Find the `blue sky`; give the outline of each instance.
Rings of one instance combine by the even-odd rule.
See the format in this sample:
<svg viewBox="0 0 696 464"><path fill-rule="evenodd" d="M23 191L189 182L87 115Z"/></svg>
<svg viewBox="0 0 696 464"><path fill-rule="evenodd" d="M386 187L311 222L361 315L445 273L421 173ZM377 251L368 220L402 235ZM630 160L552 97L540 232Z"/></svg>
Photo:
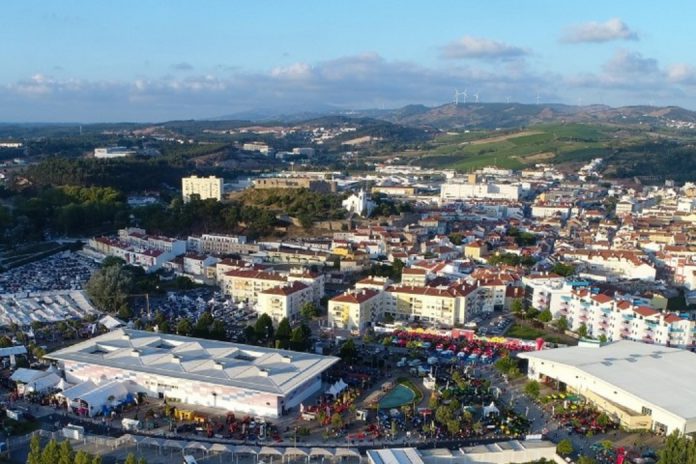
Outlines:
<svg viewBox="0 0 696 464"><path fill-rule="evenodd" d="M478 92L481 101L535 102L537 94L544 102L679 105L696 110L696 49L693 45L696 3L684 1L476 1L265 1L202 1L10 0L0 5L3 19L0 40L0 121L156 121L181 118L202 118L253 110L292 112L336 108L398 107L408 103L443 104L453 99L454 88L465 89L470 96Z"/></svg>

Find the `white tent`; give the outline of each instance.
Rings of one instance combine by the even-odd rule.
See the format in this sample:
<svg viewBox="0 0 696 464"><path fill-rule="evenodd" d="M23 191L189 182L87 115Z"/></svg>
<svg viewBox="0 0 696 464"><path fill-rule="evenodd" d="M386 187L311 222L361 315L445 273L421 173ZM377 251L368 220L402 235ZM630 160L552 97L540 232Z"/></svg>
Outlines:
<svg viewBox="0 0 696 464"><path fill-rule="evenodd" d="M331 395L335 397L336 396L348 387L348 385L342 380L344 379L339 379L336 383L330 386L326 393Z"/></svg>
<svg viewBox="0 0 696 464"><path fill-rule="evenodd" d="M110 315L106 315L99 320L99 323L105 327L109 330L112 330L119 327L125 326L125 322L122 321Z"/></svg>
<svg viewBox="0 0 696 464"><path fill-rule="evenodd" d="M116 381L104 384L82 395L79 399L88 405L89 416L91 417L101 412L104 406L111 406L115 402L125 399L129 392L123 383L119 381ZM113 400L108 399L113 396Z"/></svg>
<svg viewBox="0 0 696 464"><path fill-rule="evenodd" d="M10 378L12 380L19 383L28 384L35 381L40 378L49 374L48 372L34 369L23 368L19 368L14 372Z"/></svg>
<svg viewBox="0 0 696 464"><path fill-rule="evenodd" d="M45 392L55 387L62 380L59 376L54 373L48 373L50 374L41 377L33 381L25 386L25 392L35 392L40 393Z"/></svg>
<svg viewBox="0 0 696 464"><path fill-rule="evenodd" d="M489 406L484 406L483 417L487 417L492 414L498 414L500 413L499 409L495 406L494 402L491 402Z"/></svg>
<svg viewBox="0 0 696 464"><path fill-rule="evenodd" d="M90 381L86 381L73 386L69 388L65 388L62 392L56 394L56 396L64 398L70 403L77 401L82 395L88 393L96 388L96 384Z"/></svg>
<svg viewBox="0 0 696 464"><path fill-rule="evenodd" d="M65 379L61 378L59 382L55 386L56 389L61 391L65 391L65 390L73 387L73 384L68 383Z"/></svg>

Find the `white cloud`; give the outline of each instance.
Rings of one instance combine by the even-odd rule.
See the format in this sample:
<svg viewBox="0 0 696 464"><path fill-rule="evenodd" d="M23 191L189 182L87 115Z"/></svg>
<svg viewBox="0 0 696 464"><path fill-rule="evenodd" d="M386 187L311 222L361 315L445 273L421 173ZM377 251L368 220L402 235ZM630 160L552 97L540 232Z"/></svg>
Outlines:
<svg viewBox="0 0 696 464"><path fill-rule="evenodd" d="M654 59L633 51L619 49L597 72L577 75L562 75L532 70L526 60L506 60L491 66L486 63L473 65L447 62L448 66L440 68L425 67L411 62L388 60L374 53L347 56L312 64L300 62L262 72L249 72L234 68L217 69L213 74L190 73L159 76L143 76L129 81L75 79L39 74L0 87L0 121L157 121L175 119L202 118L255 110L291 113L332 109L352 109L400 106L417 103L437 106L452 100L455 88L467 88L470 94L479 93L481 102L504 101L508 96L514 101L533 102L539 92L543 101L576 102L575 96L582 95L586 103L598 101L597 95L610 95L614 104L644 103L646 94L658 95L659 102L696 107L696 100L684 90L696 84L696 69L686 64L663 67Z"/></svg>
<svg viewBox="0 0 696 464"><path fill-rule="evenodd" d="M608 62L604 64L603 69L609 73L620 75L626 75L639 74L644 76L654 74L659 72L658 61L653 58L645 58L641 53L624 49L618 49Z"/></svg>
<svg viewBox="0 0 696 464"><path fill-rule="evenodd" d="M696 68L684 63L678 63L667 67L666 72L669 81L673 83L687 85L696 85Z"/></svg>
<svg viewBox="0 0 696 464"><path fill-rule="evenodd" d="M507 44L497 41L485 38L469 36L467 35L453 41L441 48L443 58L451 59L463 59L468 58L491 59L506 59L524 56L529 54L529 51L523 48Z"/></svg>
<svg viewBox="0 0 696 464"><path fill-rule="evenodd" d="M628 25L619 18L613 18L603 22L598 22L592 21L572 26L565 31L561 38L561 42L572 43L600 43L618 40L639 40L638 33L630 29Z"/></svg>

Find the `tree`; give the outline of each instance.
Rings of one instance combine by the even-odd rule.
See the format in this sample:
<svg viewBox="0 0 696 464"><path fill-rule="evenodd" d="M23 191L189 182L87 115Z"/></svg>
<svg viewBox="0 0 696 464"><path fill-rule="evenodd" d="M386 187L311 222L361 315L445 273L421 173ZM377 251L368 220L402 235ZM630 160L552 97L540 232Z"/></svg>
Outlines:
<svg viewBox="0 0 696 464"><path fill-rule="evenodd" d="M696 464L696 442L693 440L675 431L667 437L664 447L658 452L658 464Z"/></svg>
<svg viewBox="0 0 696 464"><path fill-rule="evenodd" d="M586 325L584 323L579 327L577 332L580 337L583 338L587 337L588 333L588 329Z"/></svg>
<svg viewBox="0 0 696 464"><path fill-rule="evenodd" d="M101 264L102 268L110 267L113 266L117 266L121 267L125 265L126 263L122 258L114 256L107 256L102 260Z"/></svg>
<svg viewBox="0 0 696 464"><path fill-rule="evenodd" d="M535 399L539 397L540 391L540 387L539 383L535 380L530 380L532 381L527 382L524 388L525 393L529 396Z"/></svg>
<svg viewBox="0 0 696 464"><path fill-rule="evenodd" d="M248 343L252 343L256 341L256 334L255 327L251 325L246 326L243 331L244 340Z"/></svg>
<svg viewBox="0 0 696 464"><path fill-rule="evenodd" d="M548 309L544 309L546 310L541 311L537 317L537 318L540 322L547 323L551 321L552 319L552 314L550 310Z"/></svg>
<svg viewBox="0 0 696 464"><path fill-rule="evenodd" d="M106 267L102 267L92 275L86 285L87 294L98 309L112 313L117 313L124 308L128 308L128 297L134 288L134 281L132 272L128 267L117 264L113 264Z"/></svg>
<svg viewBox="0 0 696 464"><path fill-rule="evenodd" d="M41 455L41 459L42 463L58 463L60 456L59 447L55 439L51 439L44 448Z"/></svg>
<svg viewBox="0 0 696 464"><path fill-rule="evenodd" d="M582 457L581 455L577 462L579 464L597 464L597 461L593 458L589 456L583 455Z"/></svg>
<svg viewBox="0 0 696 464"><path fill-rule="evenodd" d="M393 261L392 266L392 271L391 275L394 280L396 281L400 281L401 280L402 272L404 267L404 263L399 259L397 258Z"/></svg>
<svg viewBox="0 0 696 464"><path fill-rule="evenodd" d="M576 268L571 264L560 263L556 263L551 270L552 272L559 275L563 277L568 277L574 274Z"/></svg>
<svg viewBox="0 0 696 464"><path fill-rule="evenodd" d="M556 449L558 454L562 456L567 456L573 453L574 449L572 442L568 439L562 439L558 444Z"/></svg>
<svg viewBox="0 0 696 464"><path fill-rule="evenodd" d="M307 302L302 305L300 312L301 316L306 320L310 320L318 316L318 310L316 306L313 302Z"/></svg>
<svg viewBox="0 0 696 464"><path fill-rule="evenodd" d="M528 319L533 319L537 318L540 314L540 311L537 309L532 307L528 307L525 313L525 318Z"/></svg>
<svg viewBox="0 0 696 464"><path fill-rule="evenodd" d="M567 330L568 330L569 326L568 320L565 316L561 316L556 322L556 326L558 330L563 332Z"/></svg>
<svg viewBox="0 0 696 464"><path fill-rule="evenodd" d="M287 317L284 317L279 323L276 331L275 336L276 341L280 348L287 349L289 345L290 338L292 334L292 330L289 321Z"/></svg>
<svg viewBox="0 0 696 464"><path fill-rule="evenodd" d="M334 413L331 417L331 424L334 429L339 429L343 427L343 420L342 416L338 413Z"/></svg>
<svg viewBox="0 0 696 464"><path fill-rule="evenodd" d="M193 329L191 322L188 318L182 318L177 324L176 328L176 332L178 335L182 335L187 336L191 334Z"/></svg>
<svg viewBox="0 0 696 464"><path fill-rule="evenodd" d="M71 444L67 439L61 442L59 449L59 455L58 464L74 464L74 453Z"/></svg>
<svg viewBox="0 0 696 464"><path fill-rule="evenodd" d="M102 464L102 459L100 455L94 455L92 459L91 464Z"/></svg>
<svg viewBox="0 0 696 464"><path fill-rule="evenodd" d="M255 331L256 339L260 341L263 340L269 340L273 338L273 323L271 318L268 314L264 313L257 320L255 326Z"/></svg>
<svg viewBox="0 0 696 464"><path fill-rule="evenodd" d="M301 327L296 327L293 331L290 340L290 346L293 350L298 351L304 351L308 347L309 341Z"/></svg>
<svg viewBox="0 0 696 464"><path fill-rule="evenodd" d="M38 433L33 435L30 442L29 451L26 463L29 464L42 464L42 454L40 437Z"/></svg>
<svg viewBox="0 0 696 464"><path fill-rule="evenodd" d="M90 464L90 456L83 450L79 450L75 455L75 457L74 464Z"/></svg>
<svg viewBox="0 0 696 464"><path fill-rule="evenodd" d="M603 344L607 342L607 336L605 334L601 334L599 337L599 340L601 344Z"/></svg>
<svg viewBox="0 0 696 464"><path fill-rule="evenodd" d="M511 304L511 312L519 316L523 315L524 309L523 305L522 300L518 298L519 299L514 299Z"/></svg>
<svg viewBox="0 0 696 464"><path fill-rule="evenodd" d="M461 428L461 426L460 421L456 418L452 418L447 421L446 425L449 433L453 435L454 435L460 432Z"/></svg>
<svg viewBox="0 0 696 464"><path fill-rule="evenodd" d="M339 355L343 361L350 363L354 360L357 354L357 350L354 341L351 339L349 339L345 342L344 342L340 349Z"/></svg>

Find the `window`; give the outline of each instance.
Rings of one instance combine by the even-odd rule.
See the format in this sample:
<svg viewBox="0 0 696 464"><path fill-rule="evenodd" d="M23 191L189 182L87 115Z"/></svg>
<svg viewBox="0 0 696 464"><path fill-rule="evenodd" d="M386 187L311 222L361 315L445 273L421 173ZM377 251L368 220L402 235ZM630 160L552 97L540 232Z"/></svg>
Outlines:
<svg viewBox="0 0 696 464"><path fill-rule="evenodd" d="M641 410L641 413L644 415L650 416L652 415L652 411L651 409L644 406L643 406Z"/></svg>

